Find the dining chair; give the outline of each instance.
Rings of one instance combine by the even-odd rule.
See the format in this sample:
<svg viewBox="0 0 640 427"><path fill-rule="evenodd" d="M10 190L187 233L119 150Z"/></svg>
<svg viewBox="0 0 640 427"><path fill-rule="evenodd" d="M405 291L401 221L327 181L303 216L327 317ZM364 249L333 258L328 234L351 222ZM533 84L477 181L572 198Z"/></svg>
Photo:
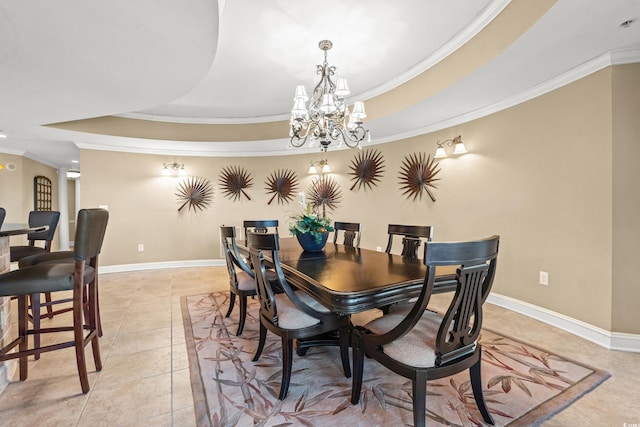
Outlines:
<svg viewBox="0 0 640 427"><path fill-rule="evenodd" d="M361 235L361 223L342 222L336 221L334 223L334 236L333 243L336 244L337 242L339 231L343 231L343 245L355 247L359 247Z"/></svg>
<svg viewBox="0 0 640 427"><path fill-rule="evenodd" d="M419 249L422 244L422 239L425 239L427 243L433 239L433 226L422 226L406 225L388 224L388 242L385 251L387 253L391 253L393 244L394 236L401 236L402 240L402 256L414 259L418 259L418 253Z"/></svg>
<svg viewBox="0 0 640 427"><path fill-rule="evenodd" d="M26 380L28 375L28 356L67 348L75 347L76 361L82 392L87 393L90 388L88 378L85 354L85 347L91 343L95 368L99 372L102 368L97 330L97 293L96 280L98 276L98 257L100 253L108 220L108 211L101 209L81 209L78 214L74 245L74 261L70 263L44 263L13 271L0 275L0 296L17 296L18 318L18 337L0 349L0 362L13 359L19 359L20 381ZM27 296L48 292L58 292L61 291L73 291L73 314L71 324L49 328L28 328L27 309ZM29 335L38 336L45 333L57 334L65 332L73 332L73 339L64 341L58 336L60 341L45 346L29 345ZM17 347L18 351L9 353Z"/></svg>
<svg viewBox="0 0 640 427"><path fill-rule="evenodd" d="M255 274L240 255L237 247L235 227L231 226L221 226L220 231L222 244L229 277L230 289L230 293L229 308L225 316L227 319L231 314L235 304L236 297L238 295L240 310L238 327L236 333L237 336L241 335L244 327L247 313L247 298L255 296L257 293Z"/></svg>
<svg viewBox="0 0 640 427"><path fill-rule="evenodd" d="M0 228L2 227L4 220L6 216L6 210L4 208L0 207Z"/></svg>
<svg viewBox="0 0 640 427"><path fill-rule="evenodd" d="M351 376L349 361L349 317L333 313L301 290L294 291L284 276L279 259L279 242L278 235L273 233L255 233L249 232L248 239L251 259L255 267L259 301L260 301L260 333L258 347L252 361L258 361L265 345L267 330L281 337L282 349L282 375L279 399L286 399L290 382L293 362L293 341L316 337L323 334L337 331L343 370L347 378ZM284 292L275 293L268 278L265 263L265 256L269 258L277 277L276 282ZM325 341L323 345L335 345L335 341Z"/></svg>
<svg viewBox="0 0 640 427"><path fill-rule="evenodd" d="M481 377L481 344L477 341L481 331L483 316L482 307L490 291L495 274L500 236L492 236L482 240L463 242L427 242L424 260L427 270L424 283L417 301L402 311L396 311L353 329L352 337L353 347L353 367L354 371L351 402L357 404L361 394L365 355L396 373L412 381L414 427L425 426L427 381L450 376L469 368L472 390L476 404L485 422L494 425L493 419L484 400ZM456 274L456 291L444 316L426 309L434 286L436 266L458 266Z"/></svg>
<svg viewBox="0 0 640 427"><path fill-rule="evenodd" d="M243 225L245 240L248 238L248 232L265 233L270 232L278 233L279 220L243 220Z"/></svg>

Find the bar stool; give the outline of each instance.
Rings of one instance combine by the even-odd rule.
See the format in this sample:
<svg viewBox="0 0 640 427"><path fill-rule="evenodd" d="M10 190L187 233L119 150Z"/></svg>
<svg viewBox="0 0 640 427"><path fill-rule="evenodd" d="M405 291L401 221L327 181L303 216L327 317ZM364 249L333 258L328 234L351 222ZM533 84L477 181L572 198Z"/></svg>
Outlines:
<svg viewBox="0 0 640 427"><path fill-rule="evenodd" d="M102 370L97 329L97 292L98 260L108 221L108 211L101 209L82 209L78 214L73 263L43 263L27 268L20 269L0 275L0 296L18 296L18 337L0 349L0 362L13 359L19 359L20 381L26 380L28 375L28 356L75 346L76 361L82 392L87 393L90 388L88 378L84 348L91 342L94 362L97 371ZM28 328L27 309L27 296L46 292L73 291L72 303L73 307L72 325L49 328ZM37 336L43 333L62 333L73 332L73 339L41 347L34 345L30 349L28 339L29 335ZM8 353L17 347L18 352Z"/></svg>

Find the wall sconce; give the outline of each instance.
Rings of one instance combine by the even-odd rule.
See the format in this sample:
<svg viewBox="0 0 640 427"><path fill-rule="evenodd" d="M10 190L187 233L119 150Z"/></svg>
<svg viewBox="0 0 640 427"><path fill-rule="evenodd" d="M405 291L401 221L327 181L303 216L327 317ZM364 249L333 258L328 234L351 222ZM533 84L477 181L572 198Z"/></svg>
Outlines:
<svg viewBox="0 0 640 427"><path fill-rule="evenodd" d="M452 155L457 155L466 153L467 151L462 140L460 134L459 136L440 142L438 139L437 144L437 149L435 153L434 158L444 158L448 156L445 150L444 146L453 147Z"/></svg>
<svg viewBox="0 0 640 427"><path fill-rule="evenodd" d="M179 176L183 177L188 175L183 164L178 163L174 162L175 163L163 163L163 167L161 175L164 176Z"/></svg>
<svg viewBox="0 0 640 427"><path fill-rule="evenodd" d="M310 162L310 167L308 171L309 174L316 174L320 173L322 174L331 172L328 162L325 158L324 160ZM318 168L320 168L320 172L318 172Z"/></svg>

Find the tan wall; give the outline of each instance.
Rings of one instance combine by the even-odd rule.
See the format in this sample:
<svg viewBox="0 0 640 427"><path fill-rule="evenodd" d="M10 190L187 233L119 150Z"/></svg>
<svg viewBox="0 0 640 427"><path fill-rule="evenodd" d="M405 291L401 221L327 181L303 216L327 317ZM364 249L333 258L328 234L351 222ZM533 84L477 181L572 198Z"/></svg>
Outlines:
<svg viewBox="0 0 640 427"><path fill-rule="evenodd" d="M23 184L22 169L23 157L9 154L0 153L0 163L5 165L8 163L14 163L17 167L15 171L10 171L6 169L0 170L0 206L4 207L6 211L5 223L22 223L26 221L26 217L24 213L24 198L28 197L28 193L21 191Z"/></svg>
<svg viewBox="0 0 640 427"><path fill-rule="evenodd" d="M0 171L0 205L8 211L5 223L27 223L29 212L34 209L33 192L33 177L40 175L48 177L52 183L52 210L58 210L58 177L56 169L40 163L25 157L0 153L0 163L14 162L18 166L12 173L5 170ZM26 236L13 236L11 240L11 245L21 245L27 243ZM52 250L58 250L57 231L52 246Z"/></svg>
<svg viewBox="0 0 640 427"><path fill-rule="evenodd" d="M606 69L556 91L499 113L447 130L375 147L384 154L386 171L380 185L369 191L350 192L349 166L355 151L330 151L326 156L343 191L343 202L331 216L335 220L362 221L364 230L362 247L385 246L387 223L429 224L434 226L436 240L455 240L479 238L495 233L501 235L501 253L494 291L563 314L607 330L640 334L639 313L630 311L613 323L612 296L625 299L634 294L620 286L613 287L612 271L614 196L612 189L618 175L613 173L612 112L612 69ZM266 206L265 180L272 171L286 167L294 169L301 178L301 188L306 189L311 180L306 173L309 159L323 159L323 154L257 158L179 158L82 150L82 204L86 207L108 204L112 214L102 257L102 265L111 265L159 261L219 258L218 227L222 224L240 224L243 219L276 218L286 225L288 215L298 210L297 205ZM436 140L449 138L462 134L470 153L461 157L442 160L435 204L425 198L417 202L407 201L398 188L398 172L404 156L416 152L434 153ZM185 162L191 174L209 177L216 185L215 201L204 213L177 212L176 190L177 180L158 176L163 161ZM223 197L217 182L219 171L226 165L241 165L252 173L254 185L248 192L252 199L233 202ZM540 269L550 273L550 285L546 287L537 284ZM637 210L637 201L627 200L619 207ZM639 256L636 251L628 254L633 265ZM616 107L627 105L633 101L616 100ZM621 217L622 227L636 219ZM145 252L136 252L137 243L145 244ZM628 77L619 83L625 88Z"/></svg>
<svg viewBox="0 0 640 427"><path fill-rule="evenodd" d="M614 309L612 313L612 329L619 332L638 333L640 321L638 313L638 301L640 301L640 285L637 279L637 269L640 251L640 192L638 188L640 181L640 169L637 164L640 156L640 64L632 64L613 68L613 165L613 283L612 302Z"/></svg>

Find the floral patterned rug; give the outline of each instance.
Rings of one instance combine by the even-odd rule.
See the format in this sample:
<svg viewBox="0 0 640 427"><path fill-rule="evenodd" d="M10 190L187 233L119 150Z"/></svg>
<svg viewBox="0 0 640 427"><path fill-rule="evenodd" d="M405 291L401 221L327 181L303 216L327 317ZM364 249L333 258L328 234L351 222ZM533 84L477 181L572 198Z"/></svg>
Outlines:
<svg viewBox="0 0 640 427"><path fill-rule="evenodd" d="M411 382L393 373L372 360L366 358L362 396L358 405L350 404L351 380L344 377L337 347L321 347L310 349L303 358L294 354L293 372L288 396L283 402L277 399L281 377L281 347L279 337L269 333L266 345L259 361L251 362L258 340L257 300L249 300L249 313L242 337L236 337L238 310L237 304L230 318L223 318L228 306L229 292L215 292L210 294L184 297L182 303L183 314L197 424L201 426L286 426L290 425L313 426L391 426L412 425ZM539 424L597 386L608 377L607 373L566 359L560 356L483 329L481 340L483 347L483 362L482 371L485 398L497 426L530 426ZM427 390L427 425L462 426L485 425L476 407L470 387L468 371L451 377L429 382Z"/></svg>

